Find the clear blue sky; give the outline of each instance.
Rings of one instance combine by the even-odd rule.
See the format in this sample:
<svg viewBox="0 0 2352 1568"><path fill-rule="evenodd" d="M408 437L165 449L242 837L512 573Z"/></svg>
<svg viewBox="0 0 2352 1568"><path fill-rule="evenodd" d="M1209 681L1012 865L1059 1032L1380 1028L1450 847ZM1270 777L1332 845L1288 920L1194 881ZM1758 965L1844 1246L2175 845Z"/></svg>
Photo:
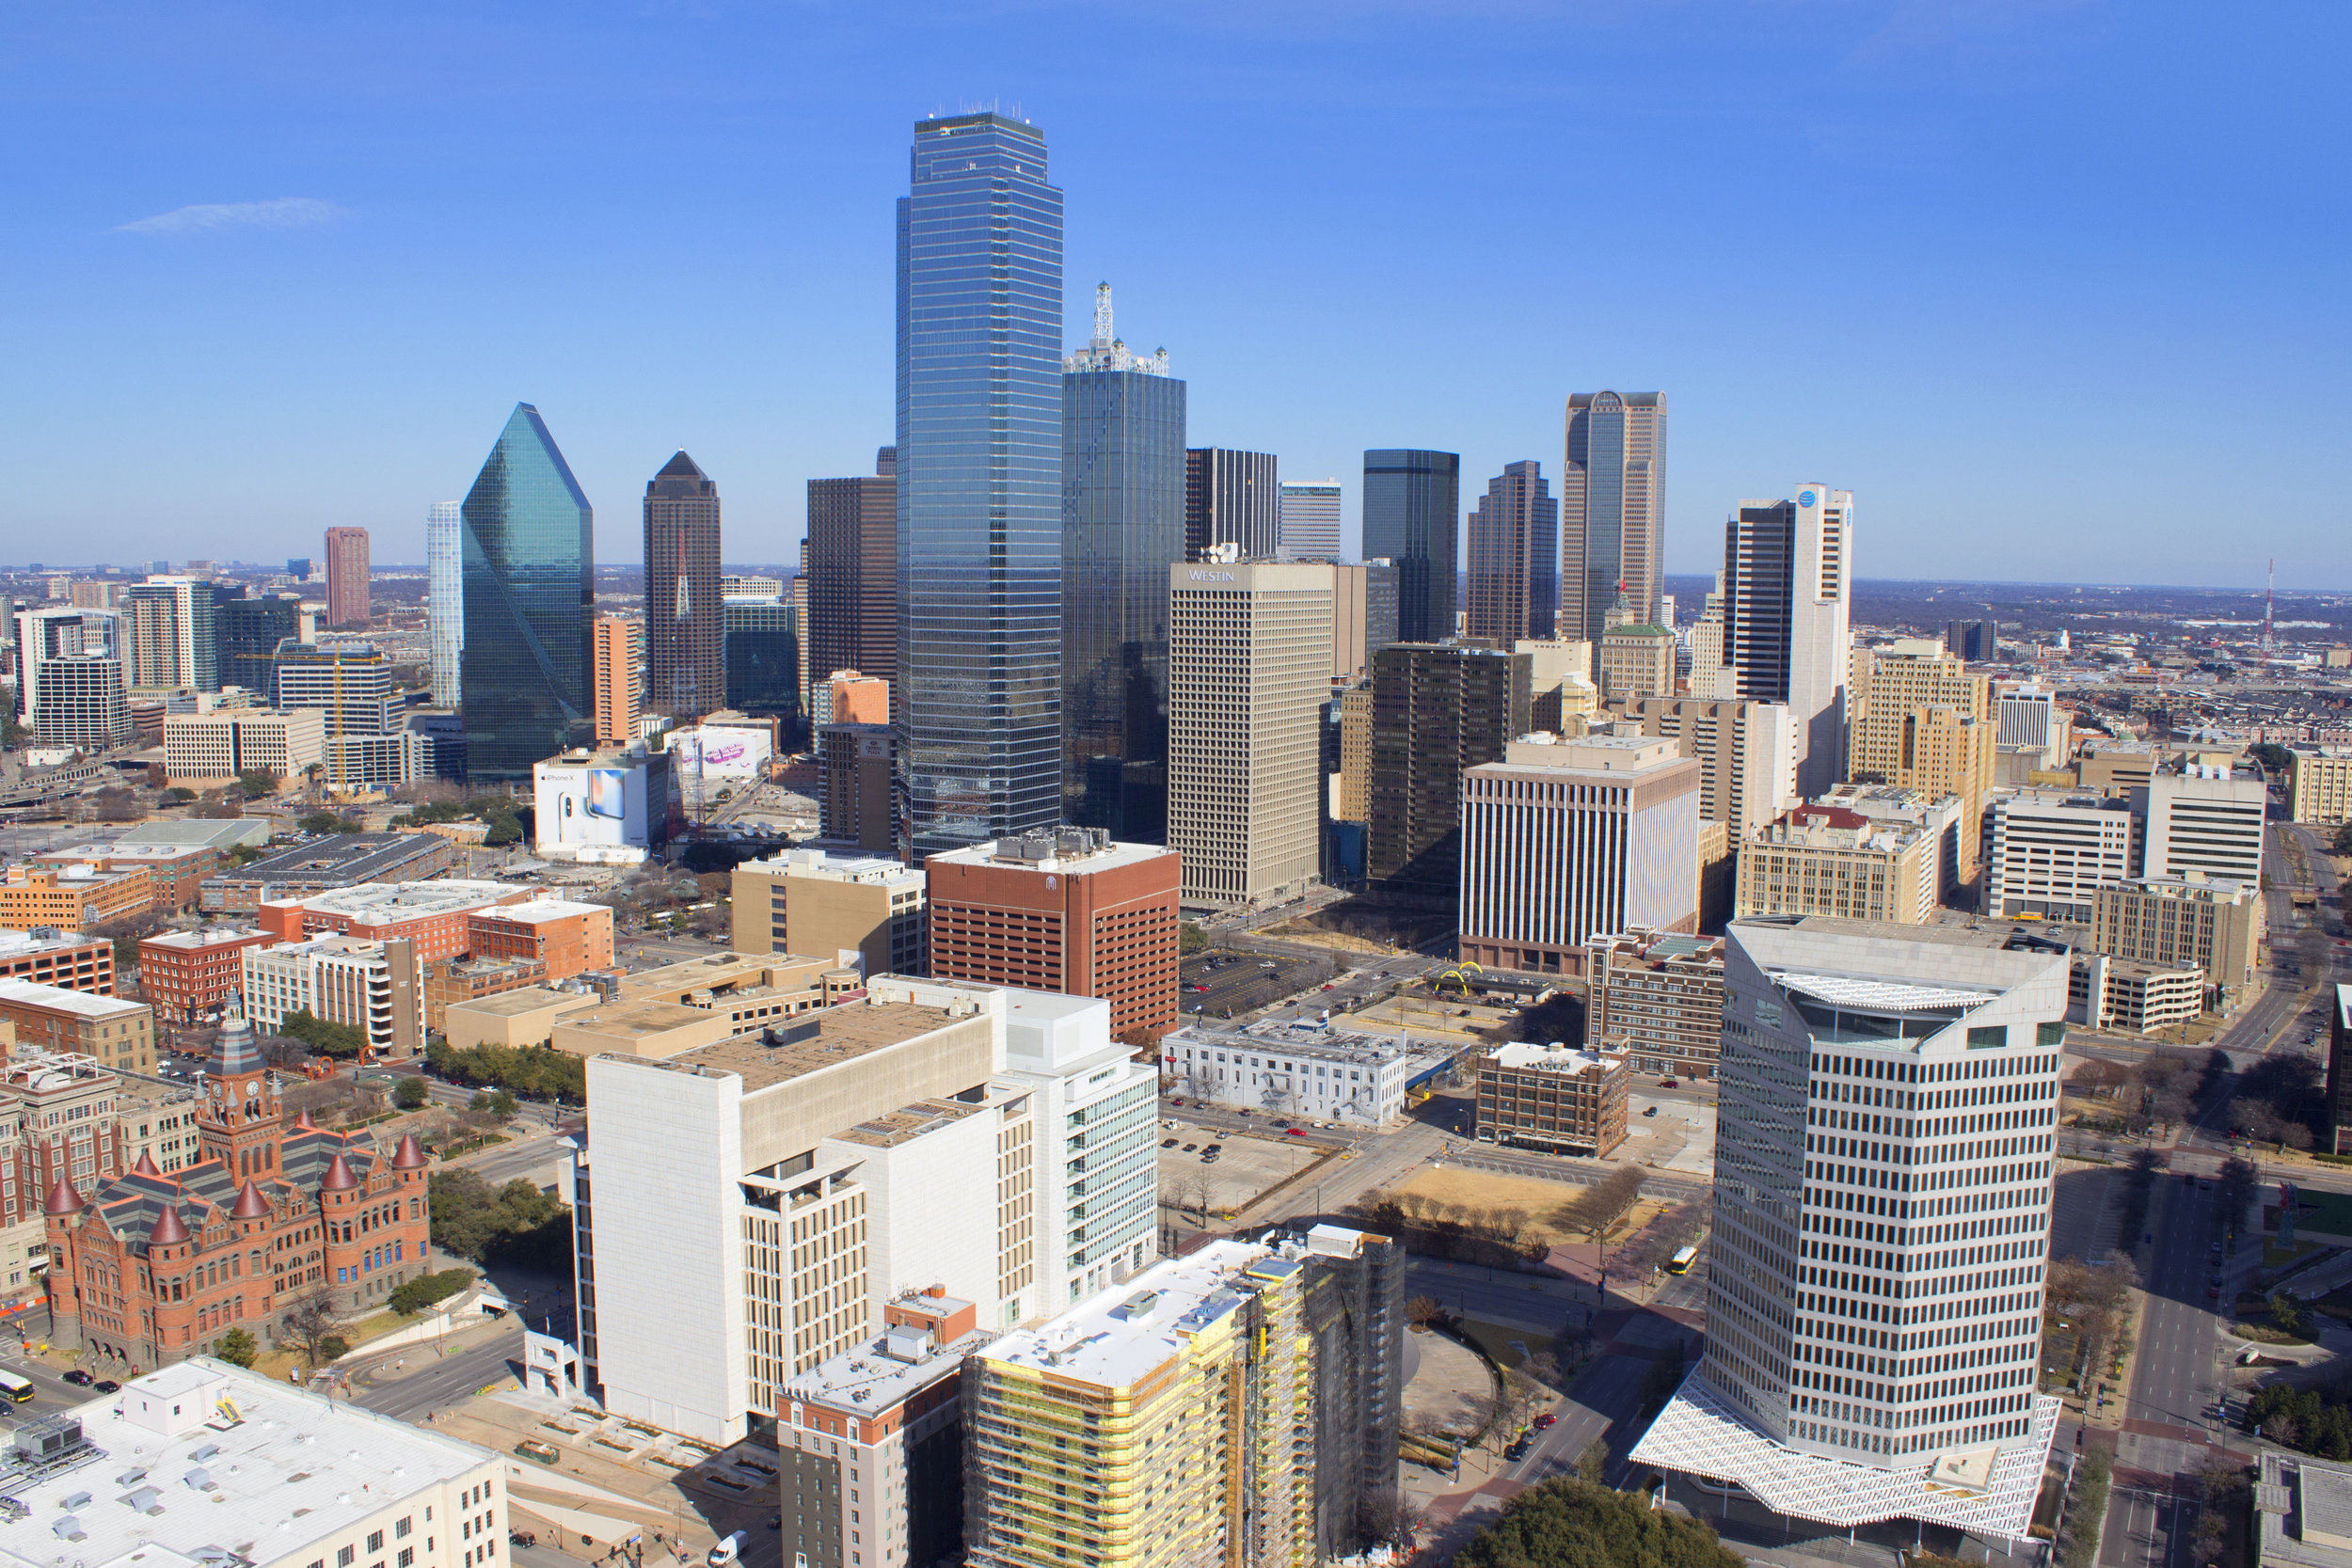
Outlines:
<svg viewBox="0 0 2352 1568"><path fill-rule="evenodd" d="M1463 452L1466 504L1503 462L1533 456L1557 473L1565 396L1602 386L1670 395L1669 568L1707 570L1734 501L1817 480L1856 491L1862 575L2253 584L2275 554L2282 585L2351 588L2345 92L2352 10L2336 0L2249 7L2142 0L1597 0L1593 3L778 4L103 4L12 8L0 24L0 151L9 220L0 252L0 562L316 556L326 525L369 526L377 561L421 561L427 504L462 496L517 398L537 403L599 512L599 560L635 561L644 482L682 445L720 483L731 562L791 558L810 477L863 471L892 431L892 214L914 118L992 103L1039 122L1068 200L1068 314L1078 341L1099 277L1115 282L1123 337L1169 351L1190 388L1193 441L1277 451L1287 477L1342 477L1353 510L1362 448L1411 444Z"/></svg>

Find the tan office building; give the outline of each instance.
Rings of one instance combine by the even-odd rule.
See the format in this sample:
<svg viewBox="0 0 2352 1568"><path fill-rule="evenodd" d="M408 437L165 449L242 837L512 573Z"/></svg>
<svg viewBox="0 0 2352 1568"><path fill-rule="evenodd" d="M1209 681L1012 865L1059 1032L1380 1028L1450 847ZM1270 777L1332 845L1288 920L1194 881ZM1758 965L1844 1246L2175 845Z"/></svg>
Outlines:
<svg viewBox="0 0 2352 1568"><path fill-rule="evenodd" d="M610 615L596 617L592 626L592 683L596 741L599 746L635 742L643 701L642 669L644 633L644 622L634 618Z"/></svg>
<svg viewBox="0 0 2352 1568"><path fill-rule="evenodd" d="M1311 563L1178 563L1170 568L1168 847L1182 855L1184 904L1220 908L1250 907L1296 896L1320 874L1321 752L1330 673L1333 610L1330 569Z"/></svg>
<svg viewBox="0 0 2352 1568"><path fill-rule="evenodd" d="M1368 681L1348 689L1341 694L1341 765L1338 799L1332 813L1335 820L1361 823L1368 820L1369 792L1374 715L1374 689Z"/></svg>
<svg viewBox="0 0 2352 1568"><path fill-rule="evenodd" d="M2296 748L2291 753L2288 792L2292 821L2337 826L2352 820L2352 748L2328 747L2324 748Z"/></svg>
<svg viewBox="0 0 2352 1568"><path fill-rule="evenodd" d="M1602 701L1613 703L1638 697L1672 696L1676 689L1676 640L1672 630L1656 625L1634 624L1610 627L1599 639L1597 659L1598 685Z"/></svg>
<svg viewBox="0 0 2352 1568"><path fill-rule="evenodd" d="M737 865L732 876L733 950L746 954L796 953L837 960L845 951L860 955L866 974L924 974L927 961L926 874L892 859L834 856L821 849L802 848Z"/></svg>
<svg viewBox="0 0 2352 1568"><path fill-rule="evenodd" d="M0 980L0 1024L12 1025L18 1045L87 1056L104 1068L152 1073L156 1065L152 1009L145 1005L28 981Z"/></svg>
<svg viewBox="0 0 2352 1568"><path fill-rule="evenodd" d="M1740 849L1735 907L1739 917L1777 914L1814 915L1909 925L1924 924L1935 908L1939 876L1938 837L1921 828L1878 821L1839 806L1800 805L1766 826Z"/></svg>
<svg viewBox="0 0 2352 1568"><path fill-rule="evenodd" d="M2143 877L2099 887L2094 895L2090 945L2098 952L2157 966L2192 965L2203 971L2210 985L2227 993L2251 983L2265 923L2264 905L2257 886L2234 881L2203 881L2167 877Z"/></svg>
<svg viewBox="0 0 2352 1568"><path fill-rule="evenodd" d="M1887 649L1855 648L1849 704L1849 779L1920 789L1934 799L1952 794L1962 800L1956 875L1962 884L1975 880L1980 860L1980 827L1985 799L1997 774L1997 725L1989 676L1972 673L1937 641L1899 640Z"/></svg>
<svg viewBox="0 0 2352 1568"><path fill-rule="evenodd" d="M194 788L215 787L234 781L240 773L259 769L281 778L294 777L324 760L326 712L313 708L282 711L258 708L219 710L199 714L167 714L164 722L165 762L167 784Z"/></svg>
<svg viewBox="0 0 2352 1568"><path fill-rule="evenodd" d="M1612 705L1644 736L1676 740L1681 755L1701 763L1701 818L1724 823L1734 840L1743 839L1794 800L1796 762L1794 720L1786 704L1664 697L1638 697Z"/></svg>

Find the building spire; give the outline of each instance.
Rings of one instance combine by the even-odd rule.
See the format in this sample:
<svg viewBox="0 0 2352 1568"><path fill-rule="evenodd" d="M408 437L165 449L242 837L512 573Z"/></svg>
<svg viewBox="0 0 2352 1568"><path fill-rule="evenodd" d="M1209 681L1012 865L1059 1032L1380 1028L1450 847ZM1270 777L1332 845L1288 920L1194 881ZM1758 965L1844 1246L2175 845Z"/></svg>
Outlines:
<svg viewBox="0 0 2352 1568"><path fill-rule="evenodd" d="M1097 286L1094 317L1094 329L1090 346L1097 350L1107 350L1113 343L1113 305L1111 285L1105 280Z"/></svg>

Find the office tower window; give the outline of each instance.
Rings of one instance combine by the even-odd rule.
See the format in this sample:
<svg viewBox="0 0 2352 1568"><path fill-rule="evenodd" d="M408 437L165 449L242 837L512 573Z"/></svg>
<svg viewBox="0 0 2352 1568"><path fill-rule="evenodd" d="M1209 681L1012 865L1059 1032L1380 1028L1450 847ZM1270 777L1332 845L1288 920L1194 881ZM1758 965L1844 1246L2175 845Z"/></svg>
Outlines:
<svg viewBox="0 0 2352 1568"><path fill-rule="evenodd" d="M1233 544L1244 559L1271 560L1279 553L1280 492L1278 457L1268 453L1206 448L1187 450L1184 454L1184 560L1200 561L1212 545Z"/></svg>
<svg viewBox="0 0 2352 1568"><path fill-rule="evenodd" d="M1621 591L1627 595L1638 623L1657 622L1662 587L1663 487L1667 404L1663 394L1602 392L1572 395L1567 407L1565 463L1560 499L1562 599L1559 636L1569 640L1597 641Z"/></svg>
<svg viewBox="0 0 2352 1568"><path fill-rule="evenodd" d="M1365 451L1362 499L1362 549L1367 560L1385 558L1394 562L1397 574L1397 641L1432 642L1451 639L1455 633L1459 457L1454 452L1381 449Z"/></svg>
<svg viewBox="0 0 2352 1568"><path fill-rule="evenodd" d="M723 701L723 627L720 609L721 501L714 484L682 450L649 482L644 503L644 542L646 577L645 639L650 705L684 722L719 708Z"/></svg>

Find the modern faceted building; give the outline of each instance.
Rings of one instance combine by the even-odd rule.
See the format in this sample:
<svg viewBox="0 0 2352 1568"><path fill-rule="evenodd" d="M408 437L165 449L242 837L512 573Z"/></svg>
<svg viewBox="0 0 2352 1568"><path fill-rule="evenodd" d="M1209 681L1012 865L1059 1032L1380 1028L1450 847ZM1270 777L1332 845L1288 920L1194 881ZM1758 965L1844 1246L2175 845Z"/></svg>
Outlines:
<svg viewBox="0 0 2352 1568"><path fill-rule="evenodd" d="M1455 635L1455 572L1458 520L1459 456L1454 453L1422 450L1378 449L1365 451L1361 512L1362 552L1368 562L1380 557L1394 562L1397 575L1397 612L1394 641L1406 642L1438 642Z"/></svg>
<svg viewBox="0 0 2352 1568"><path fill-rule="evenodd" d="M1901 1517L2025 1541L2060 1404L2035 1393L2051 1216L2054 1139L2070 965L2064 952L2004 950L2007 933L1810 919L1735 921L1727 938L1707 1355L1633 1450L1634 1463L1739 1484L1774 1511L1840 1528Z"/></svg>
<svg viewBox="0 0 2352 1568"><path fill-rule="evenodd" d="M1628 596L1640 623L1657 623L1661 613L1664 515L1663 488L1667 404L1663 394L1602 392L1572 395L1566 410L1565 454L1560 496L1561 601L1558 635L1565 640L1598 641L1620 591Z"/></svg>
<svg viewBox="0 0 2352 1568"><path fill-rule="evenodd" d="M715 485L682 450L648 483L644 502L644 558L646 575L645 650L647 664L646 705L684 722L724 707L723 628L720 591L721 504Z"/></svg>
<svg viewBox="0 0 2352 1568"><path fill-rule="evenodd" d="M433 703L439 707L457 707L461 700L461 658L464 641L464 590L463 521L460 502L445 501L432 504L426 523L430 663ZM291 626L284 635L294 635Z"/></svg>
<svg viewBox="0 0 2352 1568"><path fill-rule="evenodd" d="M461 508L464 623L461 678L469 777L485 782L528 782L533 764L588 741L593 726L589 641L594 601L593 510L535 407L518 404Z"/></svg>
<svg viewBox="0 0 2352 1568"><path fill-rule="evenodd" d="M910 194L898 202L898 480L899 755L911 851L922 854L1056 825L1061 807L1062 192L1048 182L1045 138L1034 125L992 111L922 120L914 127Z"/></svg>
<svg viewBox="0 0 2352 1568"><path fill-rule="evenodd" d="M1100 286L1092 341L1063 362L1062 695L1062 816L1071 824L1105 830L1120 841L1152 844L1167 842L1169 569L1184 554L1185 383L1168 374L1166 353L1138 357L1113 335L1109 284Z"/></svg>
<svg viewBox="0 0 2352 1568"><path fill-rule="evenodd" d="M1470 637L1491 639L1505 646L1523 639L1549 640L1553 636L1559 594L1558 508L1536 462L1526 461L1509 464L1489 484L1469 522L1469 602L1466 632Z"/></svg>

